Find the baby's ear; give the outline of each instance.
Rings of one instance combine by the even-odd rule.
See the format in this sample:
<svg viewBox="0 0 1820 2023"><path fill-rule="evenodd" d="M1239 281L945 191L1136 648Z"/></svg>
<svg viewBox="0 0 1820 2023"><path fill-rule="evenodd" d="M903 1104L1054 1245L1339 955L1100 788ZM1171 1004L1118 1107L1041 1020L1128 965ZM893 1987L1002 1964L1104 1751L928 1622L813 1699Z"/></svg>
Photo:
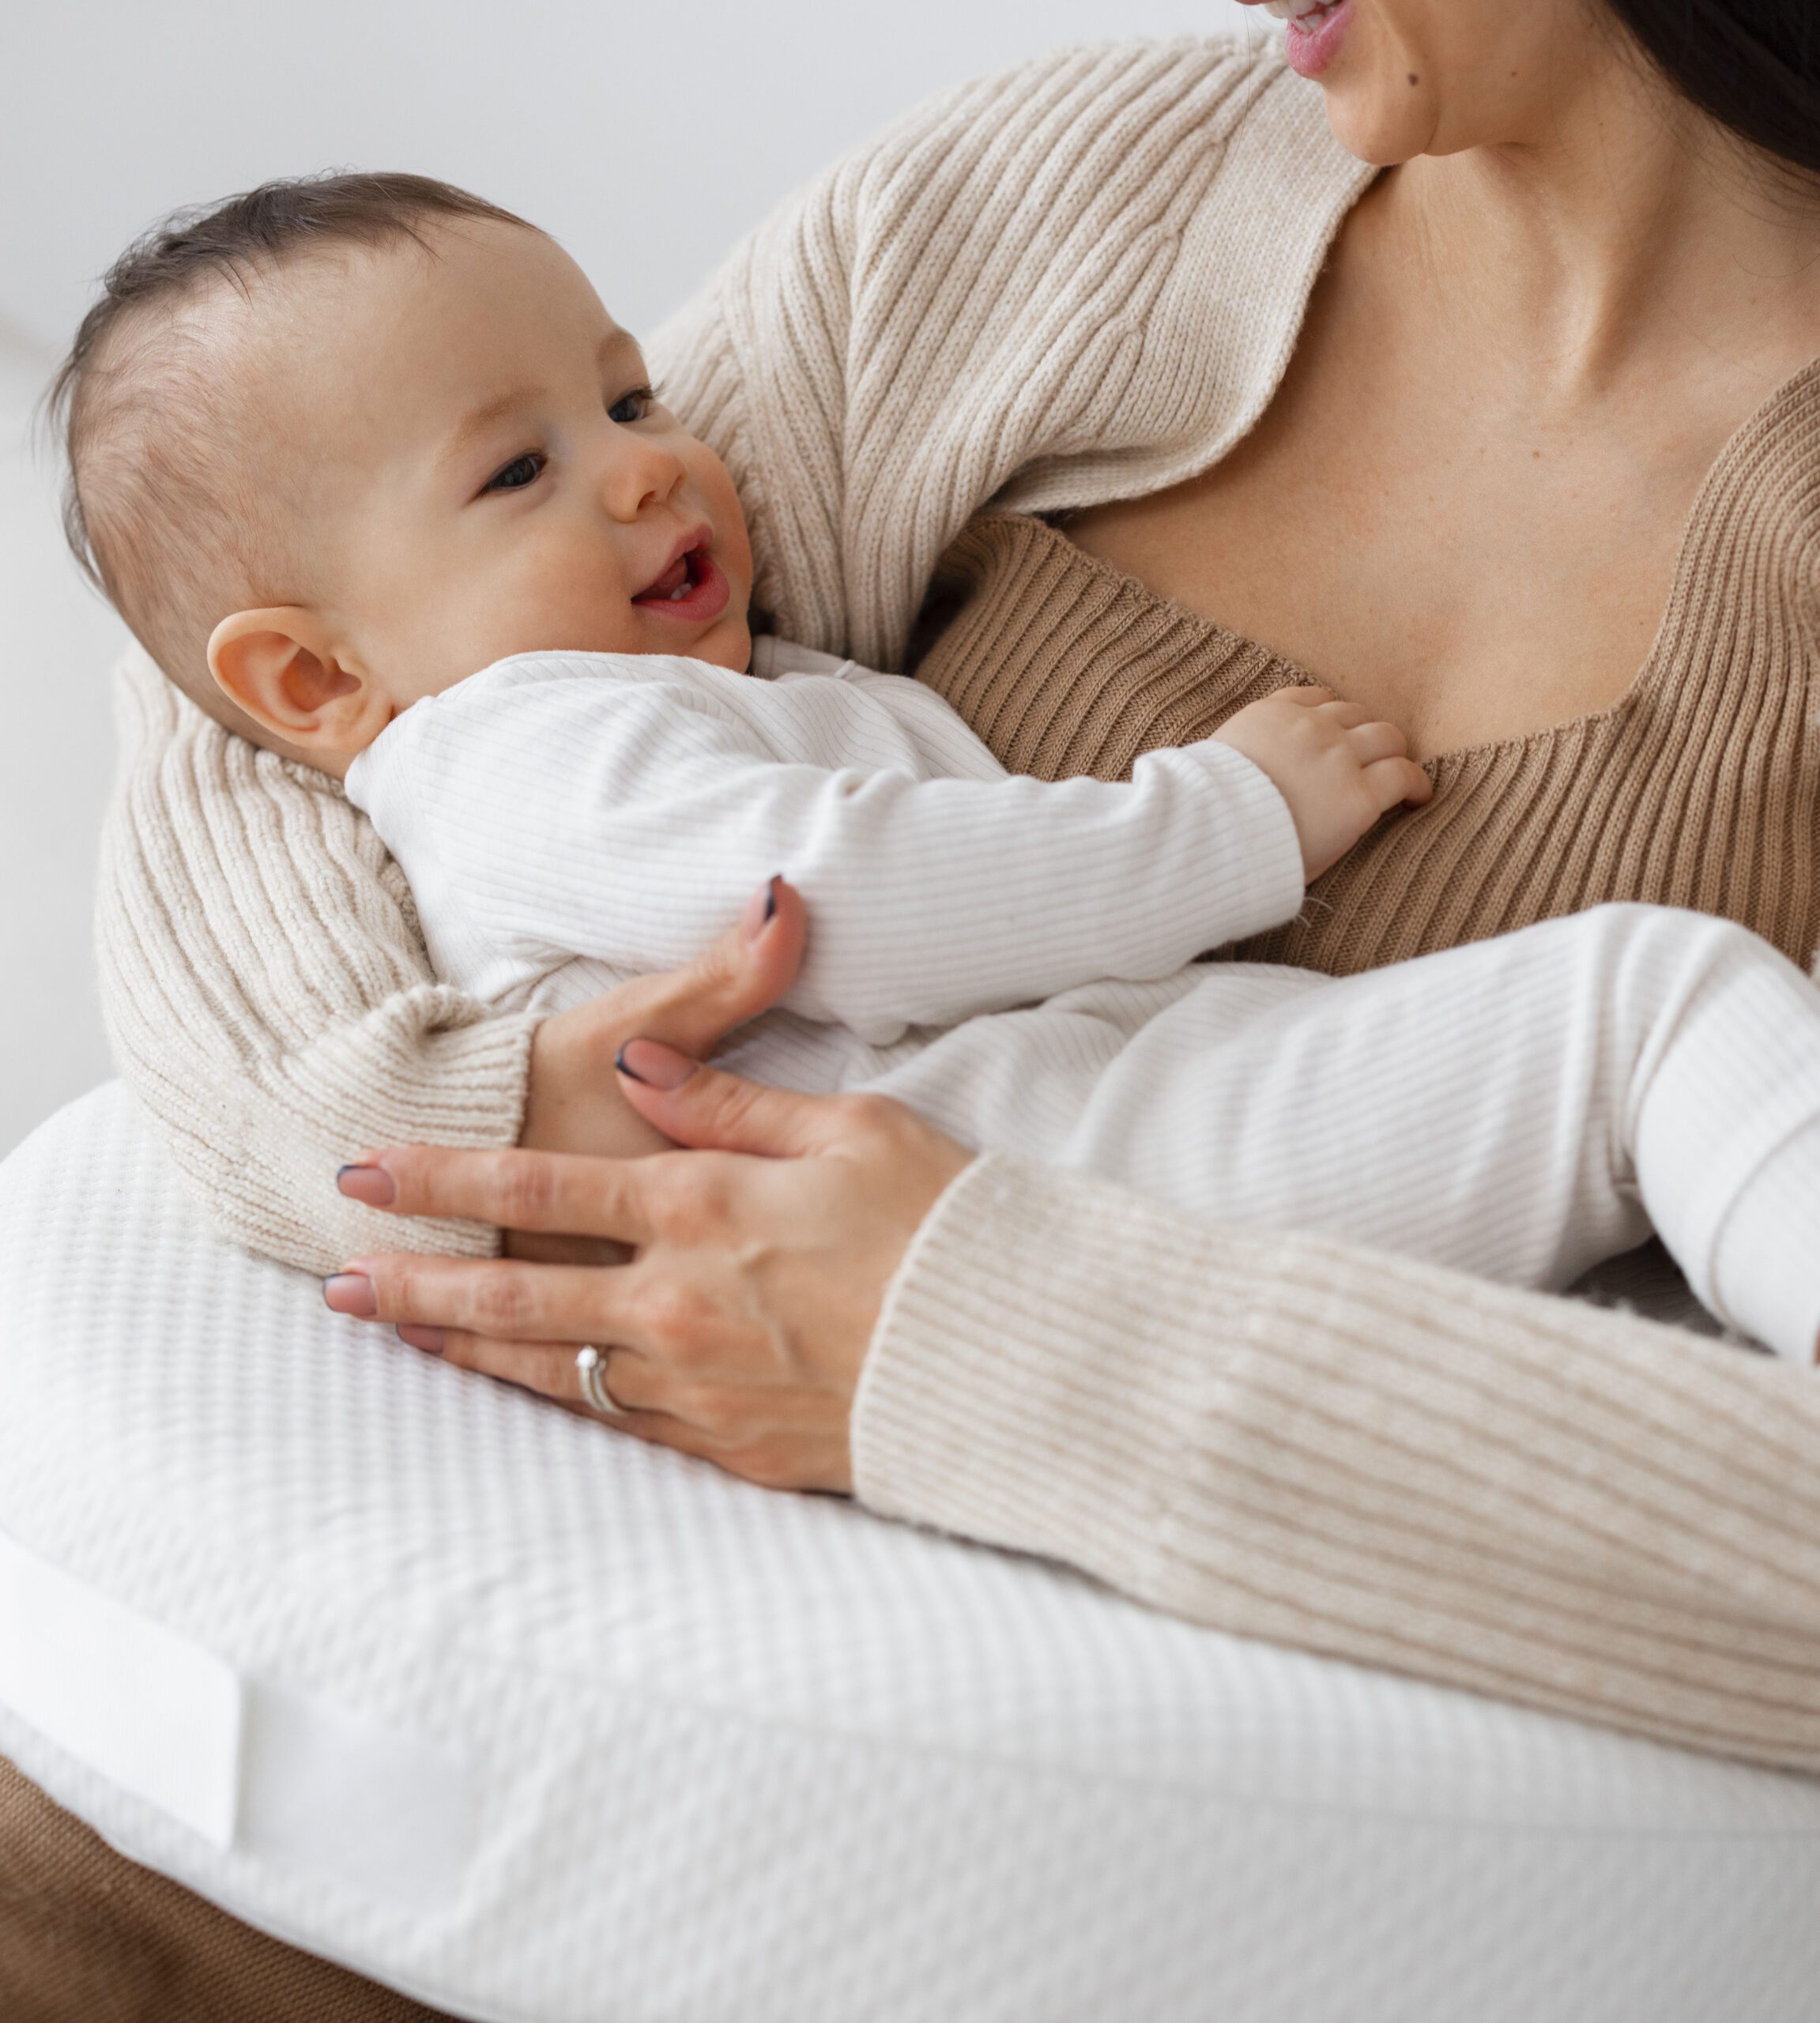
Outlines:
<svg viewBox="0 0 1820 2023"><path fill-rule="evenodd" d="M390 704L368 676L345 664L318 615L303 607L274 607L236 612L217 623L208 642L207 657L213 681L232 703L286 744L307 752L319 763L348 760L373 740L390 718Z"/></svg>

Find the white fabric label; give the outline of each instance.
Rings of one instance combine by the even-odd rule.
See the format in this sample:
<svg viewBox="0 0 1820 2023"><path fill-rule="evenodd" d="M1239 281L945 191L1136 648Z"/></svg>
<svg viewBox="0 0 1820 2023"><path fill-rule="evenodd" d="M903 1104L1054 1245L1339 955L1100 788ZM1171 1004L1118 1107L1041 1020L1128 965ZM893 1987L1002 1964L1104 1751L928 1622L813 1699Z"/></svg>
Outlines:
<svg viewBox="0 0 1820 2023"><path fill-rule="evenodd" d="M239 1844L243 1851L377 1898L424 1911L446 1905L459 1886L472 1850L474 1799L469 1770L461 1758L426 1738L382 1726L314 1695L268 1682L254 1682L247 1708Z"/></svg>
<svg viewBox="0 0 1820 2023"><path fill-rule="evenodd" d="M177 1818L220 1848L231 1846L235 1828L241 1714L240 1686L234 1670L219 1657L61 1571L0 1532L0 1701L52 1742L115 1784Z"/></svg>

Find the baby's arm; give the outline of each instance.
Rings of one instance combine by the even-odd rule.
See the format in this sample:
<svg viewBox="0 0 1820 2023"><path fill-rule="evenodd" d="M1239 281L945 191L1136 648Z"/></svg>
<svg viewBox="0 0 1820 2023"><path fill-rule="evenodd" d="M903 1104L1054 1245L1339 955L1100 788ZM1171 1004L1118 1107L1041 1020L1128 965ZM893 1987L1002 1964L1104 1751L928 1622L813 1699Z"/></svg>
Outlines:
<svg viewBox="0 0 1820 2023"><path fill-rule="evenodd" d="M1037 999L1103 975L1140 979L1166 975L1200 952L1287 918L1301 902L1305 846L1283 795L1236 744L1215 741L1146 755L1129 785L1005 776L980 747L974 777L927 777L956 770L958 719L931 725L928 692L891 683L818 677L766 683L687 661L543 656L507 663L401 719L349 779L422 894L437 877L454 886L482 938L531 951L589 955L628 970L669 967L686 960L733 917L754 886L781 872L804 893L812 924L808 961L789 1004L884 1041L910 1023L941 1024Z"/></svg>

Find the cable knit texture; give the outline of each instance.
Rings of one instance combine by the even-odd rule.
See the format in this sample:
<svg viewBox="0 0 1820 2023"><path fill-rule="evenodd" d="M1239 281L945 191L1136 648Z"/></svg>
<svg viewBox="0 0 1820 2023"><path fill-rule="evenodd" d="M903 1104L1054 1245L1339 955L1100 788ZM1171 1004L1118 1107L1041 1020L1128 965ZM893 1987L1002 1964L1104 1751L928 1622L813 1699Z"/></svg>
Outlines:
<svg viewBox="0 0 1820 2023"><path fill-rule="evenodd" d="M1820 1768L1819 1396L1809 1375L1637 1323L1320 1242L1227 1234L1085 1181L991 1162L962 1185L907 1261L870 1361L854 1426L861 1493L881 1509L1058 1557L1200 1619L1465 1683L1765 1760ZM1208 466L1250 428L1279 381L1327 245L1370 174L1331 141L1318 99L1270 51L1189 40L1069 51L948 93L835 168L761 228L652 348L670 400L726 461L752 516L760 597L789 638L896 667L935 562L981 507L1054 511L1157 488ZM431 981L406 891L335 785L242 747L168 692L141 661L122 677L130 733L104 870L103 985L123 1071L220 1223L263 1251L326 1269L377 1234L328 1185L333 1165L376 1138L507 1143L522 1116L528 1029ZM1743 650L1723 586L1684 571L1680 595L1708 652ZM424 1230L446 1249L484 1249L484 1232ZM1775 446L1793 467L1812 463L1804 435ZM1763 867L1715 862L1708 875L1751 880ZM1789 861L1811 862L1812 835L1788 836Z"/></svg>

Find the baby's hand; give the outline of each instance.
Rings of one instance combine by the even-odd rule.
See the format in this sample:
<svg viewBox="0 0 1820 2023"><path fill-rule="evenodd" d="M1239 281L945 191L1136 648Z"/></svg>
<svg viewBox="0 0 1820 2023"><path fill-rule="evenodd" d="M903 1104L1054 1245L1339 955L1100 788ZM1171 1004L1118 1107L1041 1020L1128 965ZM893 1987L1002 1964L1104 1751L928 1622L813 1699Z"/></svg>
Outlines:
<svg viewBox="0 0 1820 2023"><path fill-rule="evenodd" d="M1431 799L1433 788L1423 770L1408 756L1404 733L1388 722L1370 720L1363 707L1336 699L1328 690L1313 686L1281 689L1237 712L1213 736L1242 753L1268 775L1289 805L1302 849L1306 880L1311 882L1346 853L1385 813L1400 804L1419 805Z"/></svg>

